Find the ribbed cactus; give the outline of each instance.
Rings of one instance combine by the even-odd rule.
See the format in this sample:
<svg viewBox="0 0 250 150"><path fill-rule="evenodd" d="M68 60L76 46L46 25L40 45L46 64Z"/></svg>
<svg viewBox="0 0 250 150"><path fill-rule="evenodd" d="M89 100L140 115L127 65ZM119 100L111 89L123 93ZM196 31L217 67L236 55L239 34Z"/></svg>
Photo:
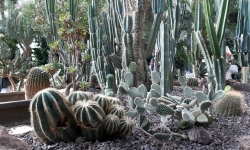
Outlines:
<svg viewBox="0 0 250 150"><path fill-rule="evenodd" d="M109 109L108 111L110 115L111 114L118 116L120 118L121 118L125 115L125 111L123 106L119 105L112 105Z"/></svg>
<svg viewBox="0 0 250 150"><path fill-rule="evenodd" d="M223 98L217 101L217 103L215 105L215 112L218 114L225 116L235 116L242 115L245 110L245 106L244 108L245 103L245 99L243 94L237 91L228 91L230 92L226 92Z"/></svg>
<svg viewBox="0 0 250 150"><path fill-rule="evenodd" d="M100 105L106 114L108 114L109 107L111 106L109 97L101 94L96 94L93 99L95 101Z"/></svg>
<svg viewBox="0 0 250 150"><path fill-rule="evenodd" d="M66 99L69 105L71 106L75 104L76 102L85 100L89 100L91 96L90 94L86 94L85 92L79 91L74 91L76 92L72 92Z"/></svg>
<svg viewBox="0 0 250 150"><path fill-rule="evenodd" d="M93 88L97 86L98 84L97 76L94 74L93 73L90 77L90 87Z"/></svg>
<svg viewBox="0 0 250 150"><path fill-rule="evenodd" d="M105 94L106 96L110 96L113 97L115 95L116 91L116 86L115 79L113 74L108 74L106 77L106 81Z"/></svg>
<svg viewBox="0 0 250 150"><path fill-rule="evenodd" d="M195 78L188 78L187 81L187 86L198 86L198 84L199 84L197 79Z"/></svg>
<svg viewBox="0 0 250 150"><path fill-rule="evenodd" d="M104 120L104 128L105 132L109 135L113 135L114 134L119 130L120 121L118 117L118 116L110 114L106 116Z"/></svg>
<svg viewBox="0 0 250 150"><path fill-rule="evenodd" d="M121 105L122 106L123 105L121 100L117 98L113 97L109 97L110 103L111 105L118 104L116 105Z"/></svg>
<svg viewBox="0 0 250 150"><path fill-rule="evenodd" d="M242 83L249 84L250 82L250 67L243 67L242 70Z"/></svg>
<svg viewBox="0 0 250 150"><path fill-rule="evenodd" d="M32 99L35 94L39 91L43 89L48 88L50 86L50 82L49 80L50 78L48 73L41 69L37 67L33 67L29 72L25 86L25 99Z"/></svg>
<svg viewBox="0 0 250 150"><path fill-rule="evenodd" d="M124 137L131 134L134 127L134 123L132 119L130 117L126 116L124 116L124 117L120 119L119 131L119 135L120 137Z"/></svg>
<svg viewBox="0 0 250 150"><path fill-rule="evenodd" d="M31 125L34 129L35 132L40 139L41 140L47 144L57 143L62 141L65 142L71 142L75 140L77 138L79 130L78 129L77 124L73 116L68 108L68 107L67 103L65 99L57 90L48 88L40 91L33 98L30 104L29 110L31 115Z"/></svg>
<svg viewBox="0 0 250 150"><path fill-rule="evenodd" d="M97 102L90 100L86 101L78 101L75 105L75 106L73 110L74 115L78 124L82 126L95 128L101 126L105 117L105 113L102 108Z"/></svg>

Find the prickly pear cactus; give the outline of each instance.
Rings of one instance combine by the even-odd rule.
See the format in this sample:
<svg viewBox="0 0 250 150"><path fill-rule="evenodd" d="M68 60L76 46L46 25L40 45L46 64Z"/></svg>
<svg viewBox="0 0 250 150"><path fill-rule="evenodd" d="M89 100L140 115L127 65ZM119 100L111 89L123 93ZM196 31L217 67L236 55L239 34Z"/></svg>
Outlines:
<svg viewBox="0 0 250 150"><path fill-rule="evenodd" d="M50 85L50 78L48 73L41 69L37 67L33 67L29 72L25 86L25 99L32 99L35 94L39 91L43 89L48 88Z"/></svg>

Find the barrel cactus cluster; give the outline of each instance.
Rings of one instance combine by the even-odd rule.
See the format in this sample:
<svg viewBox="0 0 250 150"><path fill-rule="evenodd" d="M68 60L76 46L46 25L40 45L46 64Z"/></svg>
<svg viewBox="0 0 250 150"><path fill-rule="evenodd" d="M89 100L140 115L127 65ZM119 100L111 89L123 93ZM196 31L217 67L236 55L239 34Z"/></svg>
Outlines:
<svg viewBox="0 0 250 150"><path fill-rule="evenodd" d="M93 95L92 93L88 92L77 91L72 93L67 97L64 97L57 89L48 88L38 92L31 101L30 105L31 123L37 136L44 142L48 144L60 142L61 141L66 142L70 142L74 141L77 137L81 136L85 138L90 141L94 141L98 140L101 141L108 140L112 139L116 137L124 137L131 134L134 126L134 123L132 119L125 115L125 111L120 100L116 98L103 95L99 94Z"/></svg>

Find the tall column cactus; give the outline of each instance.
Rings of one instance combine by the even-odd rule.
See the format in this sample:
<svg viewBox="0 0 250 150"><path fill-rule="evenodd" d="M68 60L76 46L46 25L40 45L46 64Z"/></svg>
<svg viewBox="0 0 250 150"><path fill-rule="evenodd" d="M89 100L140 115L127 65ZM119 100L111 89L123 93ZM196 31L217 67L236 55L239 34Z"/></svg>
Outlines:
<svg viewBox="0 0 250 150"><path fill-rule="evenodd" d="M207 32L210 45L210 49L207 48L206 44L201 35L201 32L197 30L196 33L196 38L199 46L202 51L202 53L205 58L208 68L207 66L208 72L208 81L212 83L214 89L221 90L219 89L224 89L225 85L225 54L225 46L223 43L225 27L228 10L229 0L225 0L221 1L220 5L220 9L218 14L218 18L216 24L216 26L214 26L214 22L212 20L212 16L211 5L209 1L208 0L204 0L203 4L206 27ZM197 25L199 21L197 18L196 23Z"/></svg>

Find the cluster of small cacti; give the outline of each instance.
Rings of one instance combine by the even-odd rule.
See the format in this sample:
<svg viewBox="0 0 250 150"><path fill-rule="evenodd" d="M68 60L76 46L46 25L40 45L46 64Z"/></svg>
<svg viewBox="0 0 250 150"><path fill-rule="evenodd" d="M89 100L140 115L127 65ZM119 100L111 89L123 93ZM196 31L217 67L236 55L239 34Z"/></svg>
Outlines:
<svg viewBox="0 0 250 150"><path fill-rule="evenodd" d="M114 138L115 137L124 137L131 134L134 126L132 119L125 115L125 111L120 100L116 98L103 95L99 94L95 95L89 92L78 91L71 93L66 99L60 92L55 89L48 88L40 91L35 95L30 104L31 122L35 132L40 139L47 144L56 143L61 141L66 142L71 142L75 140L78 136L82 136L89 140L93 141L98 140L100 141Z"/></svg>
<svg viewBox="0 0 250 150"><path fill-rule="evenodd" d="M243 94L237 91L230 91L226 92L224 97L222 99L218 100L216 104L215 105L215 113L218 114L225 116L238 116L243 114L245 110L245 99Z"/></svg>
<svg viewBox="0 0 250 150"><path fill-rule="evenodd" d="M199 83L197 79L195 78L188 78L187 81L187 86L198 86Z"/></svg>
<svg viewBox="0 0 250 150"><path fill-rule="evenodd" d="M35 94L39 91L46 88L50 87L50 78L49 74L42 69L38 68L39 67L35 67L31 69L29 71L25 85L25 99L32 99Z"/></svg>

